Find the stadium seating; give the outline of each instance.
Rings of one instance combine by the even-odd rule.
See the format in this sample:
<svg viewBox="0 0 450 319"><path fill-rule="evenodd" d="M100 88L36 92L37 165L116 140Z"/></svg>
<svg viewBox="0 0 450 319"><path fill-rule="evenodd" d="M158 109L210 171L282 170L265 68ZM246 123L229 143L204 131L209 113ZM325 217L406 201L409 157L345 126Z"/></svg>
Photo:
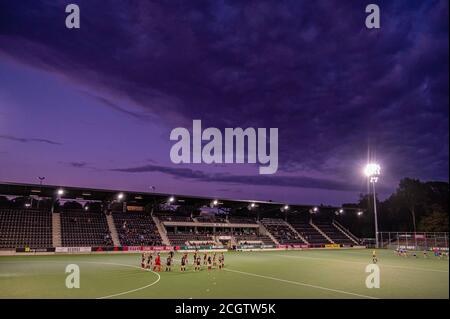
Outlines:
<svg viewBox="0 0 450 319"><path fill-rule="evenodd" d="M228 219L229 223L238 224L256 224L256 220L254 218L248 217L233 216L229 216Z"/></svg>
<svg viewBox="0 0 450 319"><path fill-rule="evenodd" d="M333 225L331 221L315 221L314 224L330 238L333 242L337 244L348 245L354 245L354 242L351 240L344 234Z"/></svg>
<svg viewBox="0 0 450 319"><path fill-rule="evenodd" d="M194 222L192 218L189 216L176 215L173 213L156 213L155 215L160 221L165 222L163 221L174 222Z"/></svg>
<svg viewBox="0 0 450 319"><path fill-rule="evenodd" d="M221 217L213 215L202 215L195 218L197 222L210 223L227 223L227 220L223 217Z"/></svg>
<svg viewBox="0 0 450 319"><path fill-rule="evenodd" d="M152 218L144 213L114 213L113 214L114 223L122 246L137 246L141 245L150 246L158 246L162 244L162 240L160 236L157 228Z"/></svg>
<svg viewBox="0 0 450 319"><path fill-rule="evenodd" d="M177 246L182 246L191 241L205 241L205 242L209 241L214 242L213 236L209 234L184 232L185 233L179 233L181 232L176 233L172 232L167 232L167 235L171 244Z"/></svg>
<svg viewBox="0 0 450 319"><path fill-rule="evenodd" d="M20 210L4 209L0 211L0 248L16 248L20 247L41 248L52 247L52 216L50 212L46 211L36 211Z"/></svg>
<svg viewBox="0 0 450 319"><path fill-rule="evenodd" d="M273 245L275 244L270 237L264 235L252 234L241 234L239 235L234 235L234 237L237 243L244 244L250 242L260 242L265 245Z"/></svg>
<svg viewBox="0 0 450 319"><path fill-rule="evenodd" d="M292 217L288 219L291 226L310 244L314 245L331 244L320 232L318 232L315 228L309 224L309 221L303 218Z"/></svg>
<svg viewBox="0 0 450 319"><path fill-rule="evenodd" d="M268 218L264 218L261 222L265 227L275 238L280 244L288 245L293 244L305 244L305 242L301 239L299 235L292 230L283 220L279 219Z"/></svg>
<svg viewBox="0 0 450 319"><path fill-rule="evenodd" d="M61 234L62 244L65 247L80 246L112 246L113 244L105 215L101 213L79 212L61 212Z"/></svg>

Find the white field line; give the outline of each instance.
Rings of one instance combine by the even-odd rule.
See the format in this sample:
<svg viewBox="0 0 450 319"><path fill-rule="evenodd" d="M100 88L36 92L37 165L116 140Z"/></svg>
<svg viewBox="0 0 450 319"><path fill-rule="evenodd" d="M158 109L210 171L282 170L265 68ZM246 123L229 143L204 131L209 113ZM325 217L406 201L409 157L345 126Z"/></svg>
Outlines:
<svg viewBox="0 0 450 319"><path fill-rule="evenodd" d="M156 284L160 281L161 277L160 274L153 271L149 269L143 269L144 270L152 273L157 275L158 277L155 281L150 284L141 287L126 291L118 293L100 297L94 298L97 299L105 299L123 295L142 290L150 287ZM143 268L134 265L117 263L107 262L84 261L83 261L78 261L76 262L83 263L97 264L110 265L128 267L132 268L141 269ZM67 262L59 261L54 261L51 263L60 263L67 264ZM13 261L8 261L5 263L17 263L19 262ZM37 262L48 263L47 261L34 261L32 262Z"/></svg>
<svg viewBox="0 0 450 319"><path fill-rule="evenodd" d="M143 269L144 270L152 273L157 275L158 277L155 281L150 284L141 287L126 291L101 297L97 297L96 299L105 299L123 295L142 290L150 287L156 284L160 281L161 277L160 274L149 269ZM134 268L138 269L142 269L142 268L134 265L123 264L115 263L93 262L84 262L86 263L103 264L120 266Z"/></svg>
<svg viewBox="0 0 450 319"><path fill-rule="evenodd" d="M233 272L241 274L263 278L277 281L303 286L311 288L319 289L344 294L351 295L364 298L373 299L380 299L375 297L349 292L342 290L334 289L305 283L288 280L285 279L268 276L251 273L241 271L227 268L224 268L221 270L226 271ZM193 270L189 270L185 272L188 272L190 271L195 272ZM180 261L178 259L174 258L174 260Z"/></svg>
<svg viewBox="0 0 450 319"><path fill-rule="evenodd" d="M323 290L340 293L364 298L373 299L380 299L375 297L355 293L342 290L334 289L310 284L299 282L283 279L274 277L261 275L232 269L226 268L224 268L224 271L234 272L251 276L263 278L278 281L296 285L312 288Z"/></svg>
<svg viewBox="0 0 450 319"><path fill-rule="evenodd" d="M367 265L368 263L354 261L350 261L341 259L329 258L314 257L302 256L298 256L282 255L278 254L275 256L278 256L286 258L307 259L318 260L329 261L333 261L345 263L350 263L363 265ZM434 272L449 273L449 271L447 270L429 269L427 268L409 267L393 265L390 265L379 263L379 266L394 268L410 270L414 270L427 271Z"/></svg>

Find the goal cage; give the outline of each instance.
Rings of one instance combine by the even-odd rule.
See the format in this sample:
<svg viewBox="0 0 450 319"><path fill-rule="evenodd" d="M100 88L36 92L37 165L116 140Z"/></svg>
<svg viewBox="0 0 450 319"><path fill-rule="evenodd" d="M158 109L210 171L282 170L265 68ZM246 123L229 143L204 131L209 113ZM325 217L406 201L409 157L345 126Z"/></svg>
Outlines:
<svg viewBox="0 0 450 319"><path fill-rule="evenodd" d="M437 249L441 250L448 251L449 245L448 247L449 241L448 232L379 232L378 234L379 244L380 248L395 249L400 248L410 250L428 250Z"/></svg>

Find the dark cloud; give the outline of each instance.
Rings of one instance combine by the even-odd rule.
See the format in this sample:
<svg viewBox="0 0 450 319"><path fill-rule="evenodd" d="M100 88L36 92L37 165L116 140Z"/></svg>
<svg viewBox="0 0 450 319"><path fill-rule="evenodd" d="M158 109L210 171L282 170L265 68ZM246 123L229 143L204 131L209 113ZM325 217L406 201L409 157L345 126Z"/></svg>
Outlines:
<svg viewBox="0 0 450 319"><path fill-rule="evenodd" d="M85 166L89 163L83 162L68 162L70 163L66 163L70 166L76 168L80 168L87 167Z"/></svg>
<svg viewBox="0 0 450 319"><path fill-rule="evenodd" d="M382 13L381 30L367 30L364 25L366 3L355 1L217 1L208 2L178 1L159 2L147 1L125 1L108 6L96 1L78 1L82 17L80 30L63 29L65 1L25 1L4 3L0 15L0 51L22 62L51 71L61 73L76 81L107 89L113 95L126 96L149 112L161 116L168 125L189 125L193 119L202 119L205 126L226 127L278 127L280 131L280 170L294 172L319 171L347 181L355 172L354 160L363 159L369 145L382 160L392 182L404 176L448 180L448 1L378 1ZM302 185L306 180L300 177L294 180L279 178L281 185ZM140 115L113 103L103 100L110 107L134 117ZM196 178L205 178L200 172L177 170L178 176L199 174ZM239 182L253 182L243 178Z"/></svg>
<svg viewBox="0 0 450 319"><path fill-rule="evenodd" d="M361 188L361 186L329 179L324 179L299 176L278 176L256 175L233 175L225 173L208 173L198 170L194 170L187 168L171 167L155 165L145 165L136 167L111 169L110 171L126 173L152 173L156 172L170 175L174 177L205 182L216 182L230 184L259 185L260 186L276 186L302 188L310 188L327 190L350 191L358 192Z"/></svg>
<svg viewBox="0 0 450 319"><path fill-rule="evenodd" d="M61 143L54 141L46 139L36 138L28 138L18 137L10 135L0 135L0 139L3 139L17 142L26 143L34 142L41 143L49 144L54 145L62 145Z"/></svg>

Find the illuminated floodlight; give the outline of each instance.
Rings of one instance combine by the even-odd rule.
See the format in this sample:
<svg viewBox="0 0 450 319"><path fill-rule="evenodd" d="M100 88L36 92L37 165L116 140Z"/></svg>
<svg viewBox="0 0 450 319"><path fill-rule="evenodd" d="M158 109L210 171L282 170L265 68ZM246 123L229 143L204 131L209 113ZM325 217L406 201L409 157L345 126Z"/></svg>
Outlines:
<svg viewBox="0 0 450 319"><path fill-rule="evenodd" d="M256 205L255 203L251 203L250 205L253 209Z"/></svg>
<svg viewBox="0 0 450 319"><path fill-rule="evenodd" d="M375 236L376 244L375 244L377 249L379 247L378 234L377 208L375 185L381 173L381 168L379 164L375 163L370 163L368 164L367 164L364 170L364 174L368 177L369 181L373 188L373 202L374 220ZM362 216L362 212L358 212L358 216Z"/></svg>
<svg viewBox="0 0 450 319"><path fill-rule="evenodd" d="M357 214L358 216L362 216L363 214L363 212L362 211L358 211Z"/></svg>
<svg viewBox="0 0 450 319"><path fill-rule="evenodd" d="M313 213L317 213L319 211L318 207L313 207L312 210Z"/></svg>
<svg viewBox="0 0 450 319"><path fill-rule="evenodd" d="M288 204L287 206L286 204L283 208L285 209L283 210L288 210L289 208Z"/></svg>
<svg viewBox="0 0 450 319"><path fill-rule="evenodd" d="M219 204L217 203L219 203L217 199L213 200L212 204L215 206Z"/></svg>
<svg viewBox="0 0 450 319"><path fill-rule="evenodd" d="M90 210L89 209L89 206L85 206L84 209L86 211Z"/></svg>
<svg viewBox="0 0 450 319"><path fill-rule="evenodd" d="M123 199L124 198L124 194L123 193L119 193L118 195L117 193L117 198L119 201Z"/></svg>
<svg viewBox="0 0 450 319"><path fill-rule="evenodd" d="M29 203L25 203L25 207L27 208L31 207L31 204Z"/></svg>
<svg viewBox="0 0 450 319"><path fill-rule="evenodd" d="M339 214L343 214L344 213L344 209L340 208L342 209L339 209Z"/></svg>
<svg viewBox="0 0 450 319"><path fill-rule="evenodd" d="M172 195L171 198L170 196L168 200L169 202L170 203L171 203L175 201L175 199Z"/></svg>
<svg viewBox="0 0 450 319"><path fill-rule="evenodd" d="M60 196L64 195L64 190L62 189L58 189L57 191L57 195Z"/></svg>
<svg viewBox="0 0 450 319"><path fill-rule="evenodd" d="M370 163L366 165L364 169L364 175L368 177L368 178L377 177L381 174L381 168L379 164L375 163Z"/></svg>

